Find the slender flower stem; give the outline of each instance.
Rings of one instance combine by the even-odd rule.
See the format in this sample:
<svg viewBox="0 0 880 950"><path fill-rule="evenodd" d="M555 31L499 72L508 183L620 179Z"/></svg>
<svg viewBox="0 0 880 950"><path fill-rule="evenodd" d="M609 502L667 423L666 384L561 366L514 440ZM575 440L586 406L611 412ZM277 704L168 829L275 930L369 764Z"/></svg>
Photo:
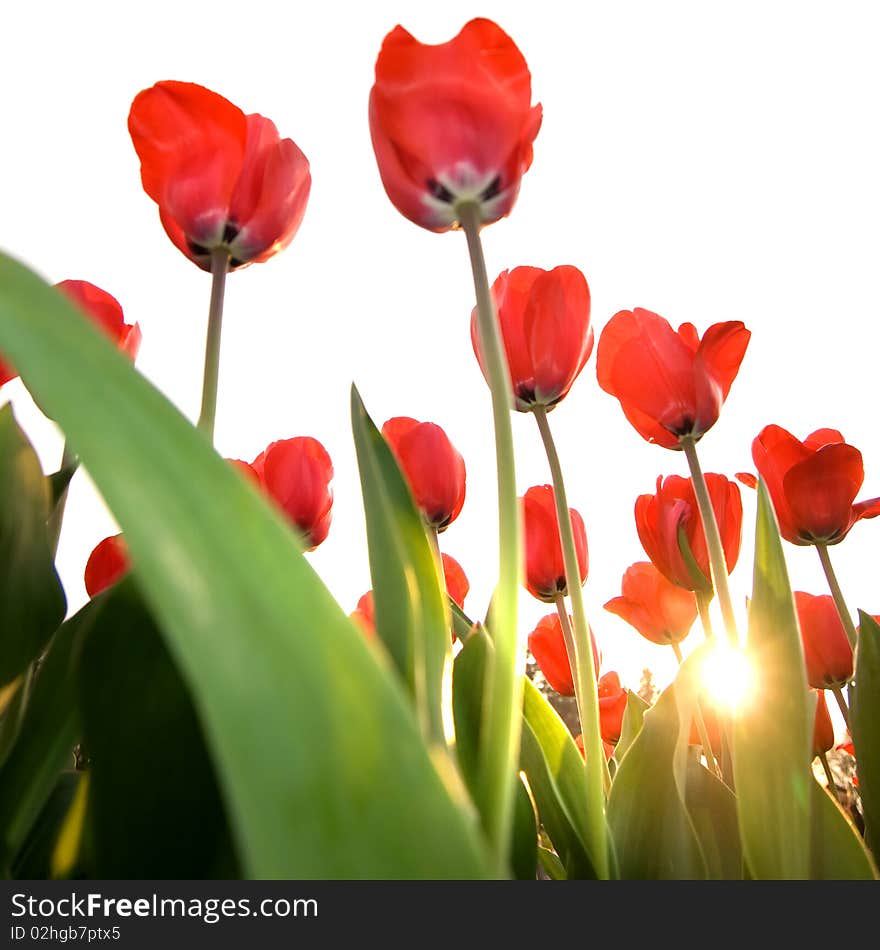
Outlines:
<svg viewBox="0 0 880 950"><path fill-rule="evenodd" d="M818 753L822 765L825 773L829 792L834 795L835 799L843 806L842 800L827 759L826 753L823 751Z"/></svg>
<svg viewBox="0 0 880 950"><path fill-rule="evenodd" d="M816 544L815 546L839 614L851 646L855 650L857 639L857 632L851 616L849 612L831 562L826 544Z"/></svg>
<svg viewBox="0 0 880 950"><path fill-rule="evenodd" d="M831 689L840 710L846 726L849 731L850 728L849 709L843 695L841 687L838 685L834 685Z"/></svg>
<svg viewBox="0 0 880 950"><path fill-rule="evenodd" d="M218 385L220 350L225 283L229 260L229 254L225 249L217 248L212 251L211 258L212 284L207 332L201 409L197 426L213 441Z"/></svg>
<svg viewBox="0 0 880 950"><path fill-rule="evenodd" d="M47 522L47 528L50 550L53 560L56 555L67 501L69 481L61 493ZM63 449L59 472L78 465L78 458L65 441Z"/></svg>
<svg viewBox="0 0 880 950"><path fill-rule="evenodd" d="M697 727L706 760L711 769L718 779L722 779L722 773L712 748L705 722L701 709L697 706L694 711L694 721ZM675 642L670 644L680 667L683 662L683 657L679 643Z"/></svg>
<svg viewBox="0 0 880 950"><path fill-rule="evenodd" d="M467 239L476 295L479 339L485 359L492 400L496 447L499 535L499 579L493 600L490 632L494 645L493 659L489 666L483 703L483 727L481 747L484 758L477 798L489 839L502 866L506 867L510 853L515 781L519 752L522 692L521 671L524 667L524 654L518 642L517 611L523 561L519 502L517 497L511 413L513 409L507 361L488 280L480 237L480 208L476 202L461 202L455 209Z"/></svg>
<svg viewBox="0 0 880 950"><path fill-rule="evenodd" d="M729 587L726 560L715 514L704 475L699 462L693 437L687 436L680 439L680 444L688 462L691 473L694 490L702 520L709 555L713 586L717 593L728 639L733 647L739 647L739 636Z"/></svg>
<svg viewBox="0 0 880 950"><path fill-rule="evenodd" d="M574 674L578 688L576 692L587 767L587 794L589 811L600 814L604 803L604 792L610 790L611 780L607 765L600 730L597 679L583 597L582 586L574 536L561 466L544 407L536 406L533 411L542 439L550 468L568 593L571 600L573 617Z"/></svg>
<svg viewBox="0 0 880 950"><path fill-rule="evenodd" d="M710 640L714 639L714 631L709 608L712 596L711 592L700 591L696 591L695 594L699 615L706 639Z"/></svg>

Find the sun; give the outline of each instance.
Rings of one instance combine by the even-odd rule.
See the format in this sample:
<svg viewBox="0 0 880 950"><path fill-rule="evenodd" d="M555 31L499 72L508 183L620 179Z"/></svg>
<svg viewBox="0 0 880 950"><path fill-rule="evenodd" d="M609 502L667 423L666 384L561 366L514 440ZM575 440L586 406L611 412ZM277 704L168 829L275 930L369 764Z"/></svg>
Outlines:
<svg viewBox="0 0 880 950"><path fill-rule="evenodd" d="M749 703L754 687L754 674L749 660L743 651L724 645L719 645L706 656L702 663L701 678L704 690L708 693L713 705L734 715Z"/></svg>

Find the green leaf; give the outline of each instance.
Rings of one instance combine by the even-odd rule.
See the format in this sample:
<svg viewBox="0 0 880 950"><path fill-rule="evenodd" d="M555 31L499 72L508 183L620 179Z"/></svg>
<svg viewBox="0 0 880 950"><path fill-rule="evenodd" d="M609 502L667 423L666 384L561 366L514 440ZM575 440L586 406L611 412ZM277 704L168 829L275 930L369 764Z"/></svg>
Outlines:
<svg viewBox="0 0 880 950"><path fill-rule="evenodd" d="M530 680L524 678L521 764L536 804L541 822L547 831L570 879L595 879L597 875L590 853L584 811L586 796L586 776L583 758L563 721Z"/></svg>
<svg viewBox="0 0 880 950"><path fill-rule="evenodd" d="M479 783L480 744L484 687L488 655L492 648L491 640L484 628L480 627L468 636L455 659L453 669L453 709L456 743L456 752L461 772L466 784L473 795Z"/></svg>
<svg viewBox="0 0 880 950"><path fill-rule="evenodd" d="M246 875L265 878L470 878L491 874L484 845L465 801L457 801L423 744L415 718L398 683L314 572L282 517L130 363L56 291L18 263L0 255L0 348L19 369L29 389L58 423L104 497L125 534L142 593L194 698L224 793Z"/></svg>
<svg viewBox="0 0 880 950"><path fill-rule="evenodd" d="M737 880L743 878L743 864L742 849L739 834L735 796L725 783L694 759L689 757L687 768L686 806L695 830L707 868L707 876L714 880Z"/></svg>
<svg viewBox="0 0 880 950"><path fill-rule="evenodd" d="M49 488L36 454L14 419L11 406L0 407L0 686L10 682L36 658L65 616L66 600L49 549L46 526L49 509Z"/></svg>
<svg viewBox="0 0 880 950"><path fill-rule="evenodd" d="M376 628L413 697L418 717L427 738L440 745L445 742L442 718L442 683L444 667L451 654L451 619L444 592L440 565L427 537L423 520L415 505L407 484L388 445L367 413L355 386L351 388L351 415L366 517Z"/></svg>
<svg viewBox="0 0 880 950"><path fill-rule="evenodd" d="M746 653L751 671L751 701L744 702L733 719L733 760L740 830L746 862L754 879L806 879L810 872L810 845L811 749L815 703L809 695L799 628L776 520L764 482L759 483L753 591L750 603Z"/></svg>
<svg viewBox="0 0 880 950"><path fill-rule="evenodd" d="M680 713L691 701L686 688L686 676L692 662L690 656L680 670L675 682L664 690L653 706L644 713L642 729L619 764L608 801L607 815L614 841L621 879L705 879L707 872L696 831L686 806L687 733L689 722L680 729ZM676 690L686 695L678 698Z"/></svg>
<svg viewBox="0 0 880 950"><path fill-rule="evenodd" d="M88 801L88 816L95 863L88 876L103 879L203 879L211 877L222 856L229 852L228 828L220 793L198 719L185 685L136 589L132 576L102 595L101 616L88 632L79 651L78 680L84 749L90 760L91 785Z"/></svg>
<svg viewBox="0 0 880 950"><path fill-rule="evenodd" d="M615 747L614 759L619 764L642 728L645 712L652 707L637 694L630 690L628 693L627 702L621 726L620 737Z"/></svg>
<svg viewBox="0 0 880 950"><path fill-rule="evenodd" d="M856 650L854 682L850 687L851 697L850 723L859 780L859 789L865 821L865 840L880 864L880 625L868 614L860 610L859 637Z"/></svg>
<svg viewBox="0 0 880 950"><path fill-rule="evenodd" d="M514 878L518 880L536 880L538 858L537 850L538 844L538 827L534 804L521 775L517 781L515 797L511 861Z"/></svg>
<svg viewBox="0 0 880 950"><path fill-rule="evenodd" d="M18 736L0 773L0 866L8 868L30 832L37 818L56 786L59 774L65 766L72 767L74 747L80 736L79 718L76 697L75 659L83 639L92 625L98 621L106 599L90 602L58 629L48 651L35 676L27 709Z"/></svg>
<svg viewBox="0 0 880 950"><path fill-rule="evenodd" d="M828 791L812 780L812 799L811 878L815 880L871 880L877 877L876 867L856 828L849 817Z"/></svg>
<svg viewBox="0 0 880 950"><path fill-rule="evenodd" d="M46 880L52 875L52 859L60 835L82 780L82 774L71 769L65 769L53 778L53 782L45 802L39 811L38 815L17 856L8 876L24 880Z"/></svg>

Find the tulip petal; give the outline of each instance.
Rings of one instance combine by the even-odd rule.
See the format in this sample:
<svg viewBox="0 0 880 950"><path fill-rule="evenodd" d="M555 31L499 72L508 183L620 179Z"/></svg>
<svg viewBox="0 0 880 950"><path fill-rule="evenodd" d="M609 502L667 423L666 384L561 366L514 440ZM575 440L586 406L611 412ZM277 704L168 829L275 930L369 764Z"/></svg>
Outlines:
<svg viewBox="0 0 880 950"><path fill-rule="evenodd" d="M716 421L743 359L751 334L740 320L714 324L708 328L701 339L694 364L697 394L697 429L704 431Z"/></svg>
<svg viewBox="0 0 880 950"><path fill-rule="evenodd" d="M823 447L808 458L792 466L783 477L782 486L793 520L801 535L819 541L835 542L843 539L851 526L853 518L853 501L862 484L864 476L861 452L854 447L843 443L834 443Z"/></svg>

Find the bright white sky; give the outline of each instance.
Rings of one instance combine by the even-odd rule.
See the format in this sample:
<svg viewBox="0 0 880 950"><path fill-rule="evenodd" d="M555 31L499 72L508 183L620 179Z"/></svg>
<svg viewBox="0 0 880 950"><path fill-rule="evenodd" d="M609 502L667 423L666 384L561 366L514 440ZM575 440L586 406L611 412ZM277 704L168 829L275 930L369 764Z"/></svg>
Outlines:
<svg viewBox="0 0 880 950"><path fill-rule="evenodd" d="M466 607L478 617L486 606L496 573L495 473L489 396L469 343L473 292L463 235L423 232L395 212L380 184L368 132L367 99L382 38L399 22L425 42L444 42L476 14L494 18L517 42L532 69L534 100L544 103L544 123L513 214L483 232L489 275L517 265L578 265L591 286L596 334L616 310L643 305L677 324L743 319L754 336L720 421L699 446L705 471L751 470L750 441L768 422L782 424L800 437L821 426L837 427L865 455L865 497L880 495L877 395L880 140L875 133L880 72L873 3L763 2L509 2L235 3L189 4L162 0L143 7L103 2L15 4L5 11L0 76L4 171L0 185L0 245L52 281L87 278L115 295L144 332L138 368L193 420L198 411L210 279L171 246L139 181L139 166L125 124L133 95L162 78L196 81L276 123L310 158L314 186L303 224L291 247L273 260L231 275L227 289L216 442L222 455L250 460L272 440L303 434L321 439L336 467L334 519L329 538L310 559L347 612L370 585L359 487L348 416L350 383L354 379L378 425L396 414L441 424L467 461L468 495L461 517L441 538L441 548L460 560L472 583ZM646 665L664 686L674 673L671 652L643 641L629 626L603 610L629 564L644 558L633 523L633 503L662 474L687 473L682 455L645 444L595 381L595 352L569 397L550 417L566 472L570 501L585 517L591 554L586 604L606 661L634 689ZM58 558L71 609L84 603L83 566L94 544L117 529L85 476L76 476ZM876 568L880 523L865 522L832 552L849 604L880 613ZM49 470L56 468L62 442L16 381L4 389ZM516 416L519 491L550 480L533 419ZM815 593L827 592L814 550L785 545L794 586ZM742 602L750 589L755 496L744 489L745 537L733 593ZM548 608L522 593L523 637Z"/></svg>

